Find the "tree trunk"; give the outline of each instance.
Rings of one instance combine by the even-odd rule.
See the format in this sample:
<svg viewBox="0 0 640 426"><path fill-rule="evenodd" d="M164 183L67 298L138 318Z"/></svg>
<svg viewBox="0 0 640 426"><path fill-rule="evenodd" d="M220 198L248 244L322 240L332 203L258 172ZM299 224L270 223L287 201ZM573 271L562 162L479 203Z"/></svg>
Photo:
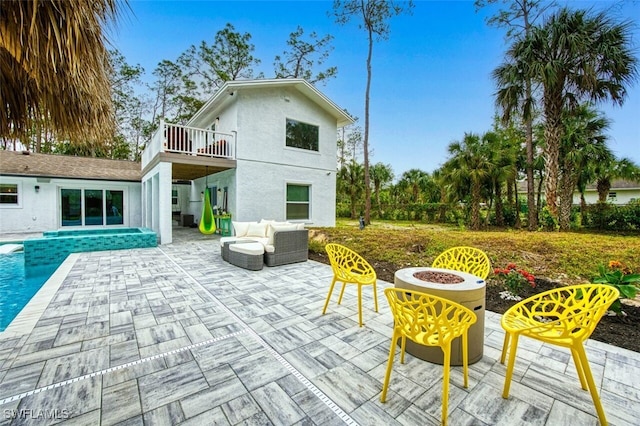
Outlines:
<svg viewBox="0 0 640 426"><path fill-rule="evenodd" d="M526 167L527 196L528 218L528 231L535 231L538 225L537 222L538 217L537 214L535 198L534 165L533 134L532 118L526 119L526 138L525 142L526 146ZM531 85L530 81L527 81L527 96L531 97Z"/></svg>
<svg viewBox="0 0 640 426"><path fill-rule="evenodd" d="M568 231L570 228L571 212L573 197L573 189L575 186L571 177L572 168L566 161L564 167L560 180L560 197L558 221L560 231Z"/></svg>
<svg viewBox="0 0 640 426"><path fill-rule="evenodd" d="M587 215L586 217L587 211L587 205L583 190L582 192L581 190L580 197L580 203L581 221L581 225L584 227L587 222Z"/></svg>
<svg viewBox="0 0 640 426"><path fill-rule="evenodd" d="M546 123L544 131L546 144L544 152L546 176L545 181L545 195L547 206L552 217L558 220L558 206L557 202L558 194L558 183L560 171L559 166L559 147L562 134L562 124L561 120L562 104L561 100L556 99L559 95L544 93L548 97L552 95L553 99L545 99L545 106Z"/></svg>
<svg viewBox="0 0 640 426"><path fill-rule="evenodd" d="M474 182L472 185L471 213L471 230L480 230L480 211L481 187L479 183Z"/></svg>
<svg viewBox="0 0 640 426"><path fill-rule="evenodd" d="M540 173L540 177L538 183L537 195L536 210L536 222L538 221L537 220L540 216L540 212L542 204L541 200L542 188L544 180L544 177L541 171Z"/></svg>
<svg viewBox="0 0 640 426"><path fill-rule="evenodd" d="M513 206L515 214L515 219L514 226L516 229L520 229L521 227L520 210L520 206L518 193L517 188L517 181L512 182L514 186L515 200L515 205Z"/></svg>
<svg viewBox="0 0 640 426"><path fill-rule="evenodd" d="M370 108L370 91L372 75L372 69L371 65L373 42L373 35L372 30L369 26L368 31L369 39L367 62L367 79L365 97L365 113L364 146L364 163L365 197L365 214L364 216L365 224L370 225L371 196L369 165L369 146Z"/></svg>
<svg viewBox="0 0 640 426"><path fill-rule="evenodd" d="M611 183L609 179L599 179L597 180L598 202L603 204L607 202L607 198L611 187Z"/></svg>
<svg viewBox="0 0 640 426"><path fill-rule="evenodd" d="M504 218L502 198L502 188L500 183L495 184L495 203L496 225L502 228L504 225ZM509 185L508 187L510 192L511 185Z"/></svg>

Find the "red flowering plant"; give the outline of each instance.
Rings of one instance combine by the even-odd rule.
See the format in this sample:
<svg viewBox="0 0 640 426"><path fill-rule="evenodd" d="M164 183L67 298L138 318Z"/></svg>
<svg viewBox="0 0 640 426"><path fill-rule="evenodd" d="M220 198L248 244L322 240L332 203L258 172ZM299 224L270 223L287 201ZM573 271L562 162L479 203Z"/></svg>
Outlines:
<svg viewBox="0 0 640 426"><path fill-rule="evenodd" d="M515 300L521 300L520 293L527 285L535 289L535 276L524 269L518 269L515 263L510 263L503 269L498 268L494 269L494 273L499 281L501 281L506 291L504 293L503 298Z"/></svg>

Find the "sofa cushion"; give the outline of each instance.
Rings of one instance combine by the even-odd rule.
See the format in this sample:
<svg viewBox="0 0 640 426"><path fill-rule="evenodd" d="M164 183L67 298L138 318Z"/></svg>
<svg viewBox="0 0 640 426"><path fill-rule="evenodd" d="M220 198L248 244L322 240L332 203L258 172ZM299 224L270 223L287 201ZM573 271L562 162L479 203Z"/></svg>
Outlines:
<svg viewBox="0 0 640 426"><path fill-rule="evenodd" d="M230 244L229 250L234 252L241 253L248 255L262 255L264 252L264 246L261 244L256 242L254 243Z"/></svg>
<svg viewBox="0 0 640 426"><path fill-rule="evenodd" d="M239 241L247 241L258 242L262 244L262 245L266 245L268 242L268 238L264 237L240 237L233 236L229 237L221 237L220 240L220 244L221 248L226 242Z"/></svg>
<svg viewBox="0 0 640 426"><path fill-rule="evenodd" d="M262 238L266 237L267 229L269 225L265 223L250 223L247 232L245 236L248 237L255 237Z"/></svg>
<svg viewBox="0 0 640 426"><path fill-rule="evenodd" d="M257 223L255 222L242 222L232 221L232 224L234 228L235 236L238 237L242 237L247 235L247 232L251 223Z"/></svg>
<svg viewBox="0 0 640 426"><path fill-rule="evenodd" d="M284 231L292 231L297 230L297 225L293 224L283 224L279 225L273 224L274 225L269 225L269 229L267 233L268 243L269 244L273 244L274 242L274 238L275 232Z"/></svg>

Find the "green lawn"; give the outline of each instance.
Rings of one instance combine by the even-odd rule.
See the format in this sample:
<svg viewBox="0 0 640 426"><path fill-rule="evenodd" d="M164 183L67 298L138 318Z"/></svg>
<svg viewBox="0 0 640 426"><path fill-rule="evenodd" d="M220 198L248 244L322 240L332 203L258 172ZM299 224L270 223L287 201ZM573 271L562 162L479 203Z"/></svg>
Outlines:
<svg viewBox="0 0 640 426"><path fill-rule="evenodd" d="M485 231L476 232L450 227L409 222L385 221L376 221L361 231L356 220L338 219L335 228L311 228L310 250L322 252L325 242L335 242L348 246L361 254L370 261L386 261L401 267L430 265L435 257L445 249L456 246L468 245L484 250L492 261L492 267L503 267L511 261L537 275L566 284L586 282L597 273L598 264L606 264L611 260L618 260L636 272L640 271L640 235L584 232L534 232L511 230Z"/></svg>

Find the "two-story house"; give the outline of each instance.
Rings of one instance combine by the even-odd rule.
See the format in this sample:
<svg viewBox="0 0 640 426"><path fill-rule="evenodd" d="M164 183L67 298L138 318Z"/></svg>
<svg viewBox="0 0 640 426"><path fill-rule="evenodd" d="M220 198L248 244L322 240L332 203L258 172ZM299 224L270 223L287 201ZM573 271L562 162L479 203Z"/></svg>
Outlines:
<svg viewBox="0 0 640 426"><path fill-rule="evenodd" d="M193 215L198 221L203 207L205 189L209 191L212 205L220 211L231 213L234 220L247 221L261 218L312 224L316 226L335 226L335 218L337 129L352 122L351 117L309 83L301 79L277 79L271 80L233 81L225 83L185 126L162 123L151 144L144 152L142 163L142 225L156 230L163 244L171 241L172 214L176 211Z"/></svg>

